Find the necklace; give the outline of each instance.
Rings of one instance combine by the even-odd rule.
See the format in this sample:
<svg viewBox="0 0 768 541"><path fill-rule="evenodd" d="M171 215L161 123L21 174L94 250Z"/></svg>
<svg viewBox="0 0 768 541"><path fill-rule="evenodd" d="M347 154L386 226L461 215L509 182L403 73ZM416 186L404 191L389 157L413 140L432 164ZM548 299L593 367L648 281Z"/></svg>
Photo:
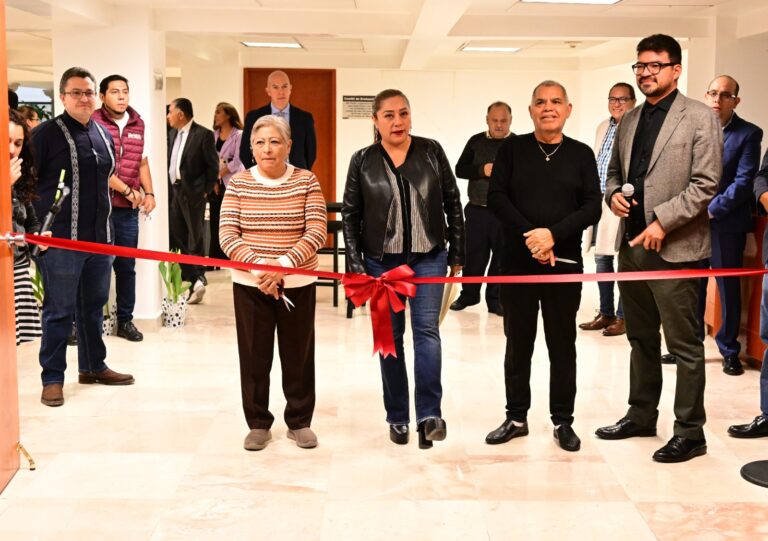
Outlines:
<svg viewBox="0 0 768 541"><path fill-rule="evenodd" d="M564 139L563 139L552 152L548 153L545 151L537 139L537 144L542 153L545 155L545 161L549 162L550 161L550 157L554 155L559 149L563 143Z"/></svg>

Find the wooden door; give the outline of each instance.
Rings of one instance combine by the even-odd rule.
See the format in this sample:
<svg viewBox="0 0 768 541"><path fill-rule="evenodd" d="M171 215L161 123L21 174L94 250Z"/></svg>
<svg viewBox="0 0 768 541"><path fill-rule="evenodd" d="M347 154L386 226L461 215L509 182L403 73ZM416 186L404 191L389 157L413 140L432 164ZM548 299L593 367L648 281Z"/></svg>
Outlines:
<svg viewBox="0 0 768 541"><path fill-rule="evenodd" d="M269 99L265 92L268 75L277 69L282 69L289 77L292 87L290 102L300 108L311 113L314 119L317 142L317 157L312 169L320 182L326 202L333 202L336 198L336 91L335 70L317 69L249 68L244 68L244 100L243 117L250 111L267 104ZM250 134L243 134L243 137L250 137Z"/></svg>
<svg viewBox="0 0 768 541"><path fill-rule="evenodd" d="M13 282L13 252L7 242L0 240L0 492L5 488L19 468L19 456L17 450L19 439L19 421L15 334L14 289ZM9 153L7 149L0 154L0 234L4 235L11 231L11 212L9 170L10 170ZM8 87L5 22L5 8L4 1L0 0L0 89ZM7 93L0 91L0 141L8 141L8 110Z"/></svg>

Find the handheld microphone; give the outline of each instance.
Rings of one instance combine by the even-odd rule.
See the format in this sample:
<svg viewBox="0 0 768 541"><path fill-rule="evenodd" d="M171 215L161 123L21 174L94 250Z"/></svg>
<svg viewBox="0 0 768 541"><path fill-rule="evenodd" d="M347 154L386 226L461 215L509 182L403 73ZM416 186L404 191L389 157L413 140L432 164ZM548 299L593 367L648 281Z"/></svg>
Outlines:
<svg viewBox="0 0 768 541"><path fill-rule="evenodd" d="M630 206L630 210L631 210L633 198L635 190L634 186L629 183L624 183L621 188L621 192L624 198L626 199Z"/></svg>
<svg viewBox="0 0 768 541"><path fill-rule="evenodd" d="M51 206L44 219L39 234L42 234L50 230L56 216L59 212L64 201L70 195L70 188L64 185L64 179L65 171L62 170L52 206ZM38 245L34 245L30 251L30 255L34 257L39 256L41 247Z"/></svg>

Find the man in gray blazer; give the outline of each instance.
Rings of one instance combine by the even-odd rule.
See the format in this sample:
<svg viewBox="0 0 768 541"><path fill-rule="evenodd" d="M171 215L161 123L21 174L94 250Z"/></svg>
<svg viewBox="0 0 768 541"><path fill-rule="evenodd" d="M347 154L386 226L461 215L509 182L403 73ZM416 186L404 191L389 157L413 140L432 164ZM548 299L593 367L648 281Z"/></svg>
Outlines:
<svg viewBox="0 0 768 541"><path fill-rule="evenodd" d="M684 97L676 88L682 70L680 45L673 37L659 34L642 39L637 47L637 63L632 66L640 90L646 97L646 104L627 113L618 127L613 154L609 165L605 198L614 213L623 218L617 242L619 272L694 269L710 254L710 234L707 205L717 191L722 168L722 134L717 117L705 104ZM616 424L598 429L595 434L601 439L621 439L639 436L655 436L662 382L660 326L664 331L665 339L670 352L678 358L674 435L665 446L655 452L652 458L659 462L683 462L707 452L703 429L706 418L703 399L705 376L703 341L697 337L698 278L673 280L620 282L619 287L624 306L627 334L631 346L629 410ZM622 195L622 187L630 183L635 190L631 203Z"/></svg>

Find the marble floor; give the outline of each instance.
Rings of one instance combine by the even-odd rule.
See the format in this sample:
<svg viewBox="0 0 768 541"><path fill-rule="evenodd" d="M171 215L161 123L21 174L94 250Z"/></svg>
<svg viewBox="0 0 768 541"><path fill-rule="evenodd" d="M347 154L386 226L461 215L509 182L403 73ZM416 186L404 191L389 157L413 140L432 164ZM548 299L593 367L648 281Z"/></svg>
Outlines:
<svg viewBox="0 0 768 541"><path fill-rule="evenodd" d="M508 540L768 540L768 491L741 480L738 469L748 461L768 458L768 440L734 440L725 434L728 424L750 421L758 411L758 372L750 368L741 378L724 376L713 340L707 338L707 437L710 454L681 465L654 464L650 455L671 436L675 367L666 366L658 437L604 442L593 437L594 428L617 421L625 411L628 382L628 348L625 338L580 331L578 342L578 387L575 429L582 438L582 451L568 454L555 444L548 415L548 363L543 335L540 331L532 370L533 405L529 415L530 436L498 446L485 445L484 436L504 419L502 319L477 306L448 316L443 325L443 412L448 424L448 440L421 451L414 439L404 448L390 443L384 418L378 361L371 356L370 317L364 308L347 321L343 307L332 308L330 288L319 288L317 318L317 405L313 426L321 442L315 450L302 450L286 437L281 413L285 403L278 385L273 385L274 439L263 452L244 452L242 441L247 432L240 405L238 361L228 272L209 273L211 283L203 304L191 307L185 329L146 331L143 343L133 344L116 337L107 337L110 367L135 374L137 384L125 388L77 384L75 349L70 348L64 407L50 408L41 405L36 343L19 347L19 375L22 442L37 461L36 472L24 465L0 497L0 541L145 541L271 539L322 540L432 539L469 541ZM586 284L578 321L590 320L597 304L597 286ZM280 382L279 363L275 363L272 382Z"/></svg>

